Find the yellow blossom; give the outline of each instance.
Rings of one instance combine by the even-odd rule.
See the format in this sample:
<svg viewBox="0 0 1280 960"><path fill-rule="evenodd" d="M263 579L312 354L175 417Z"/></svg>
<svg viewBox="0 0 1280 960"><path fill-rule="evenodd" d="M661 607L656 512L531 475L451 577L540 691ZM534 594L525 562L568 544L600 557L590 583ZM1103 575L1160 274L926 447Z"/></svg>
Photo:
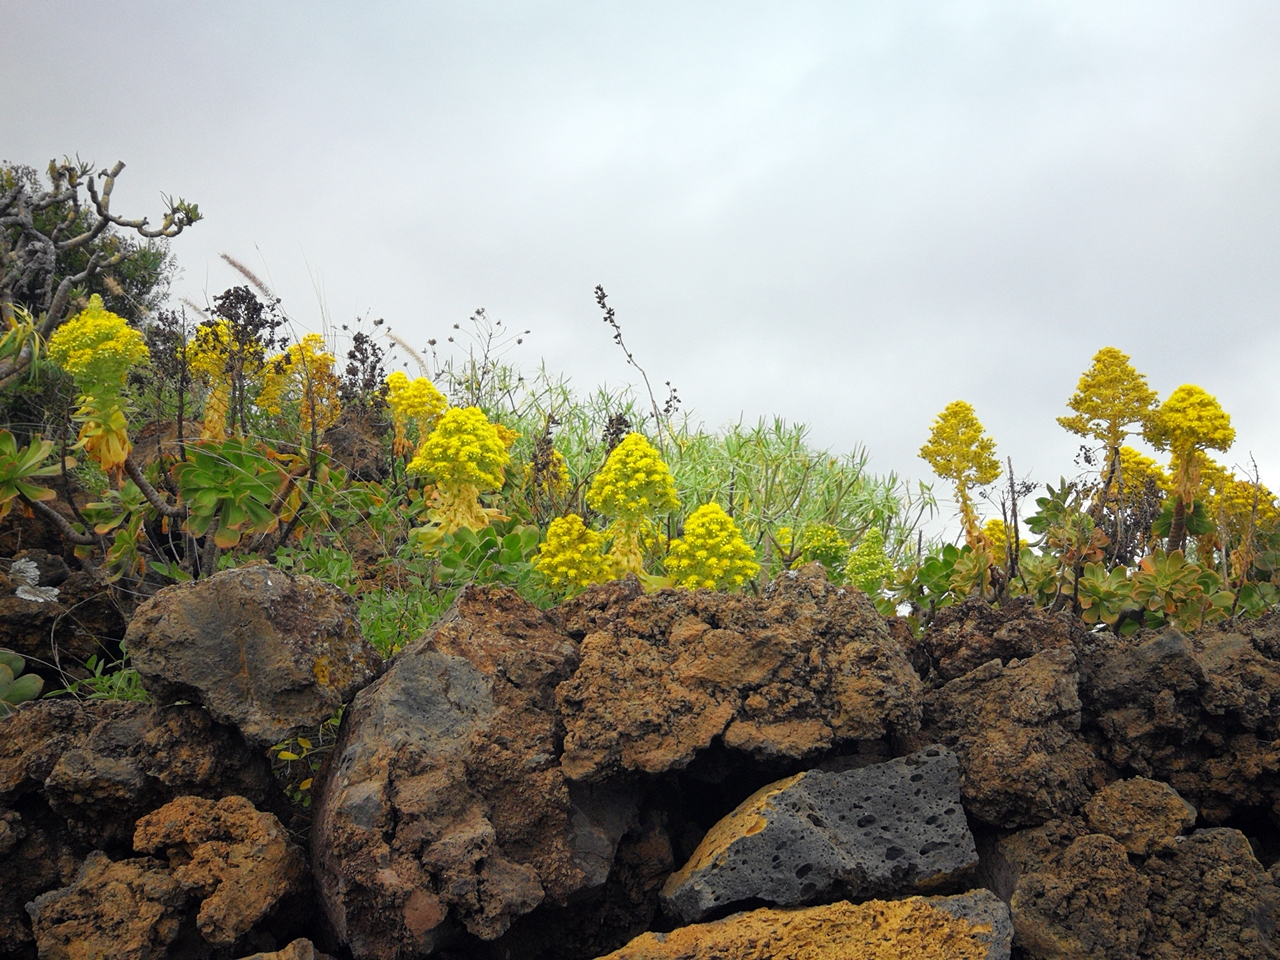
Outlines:
<svg viewBox="0 0 1280 960"><path fill-rule="evenodd" d="M1081 376L1076 392L1066 404L1077 414L1071 417L1058 417L1058 423L1068 430L1081 436L1090 436L1104 444L1111 450L1116 450L1133 431L1128 428L1134 425L1144 426L1150 419L1158 395L1147 386L1146 377L1135 370L1129 363L1129 357L1114 347L1105 347L1094 356L1091 368Z"/></svg>
<svg viewBox="0 0 1280 960"><path fill-rule="evenodd" d="M120 395L130 366L147 362L150 354L141 334L129 326L123 318L104 309L101 298L94 294L85 310L62 325L50 338L48 356L74 377L81 392L76 416L82 423L77 444L109 474L121 477L121 469L131 450L125 406Z"/></svg>
<svg viewBox="0 0 1280 960"><path fill-rule="evenodd" d="M689 588L738 589L757 574L759 567L751 547L744 541L736 524L717 503L709 503L700 507L691 514L685 523L683 536L671 543L665 562L665 569L678 586Z"/></svg>
<svg viewBox="0 0 1280 960"><path fill-rule="evenodd" d="M425 439L438 419L445 411L448 405L446 398L429 379L422 377L411 380L403 371L395 371L387 377L387 403L392 413L394 431L393 450L397 455L406 456L414 451L407 435L407 427L410 420L416 421L420 438Z"/></svg>
<svg viewBox="0 0 1280 960"><path fill-rule="evenodd" d="M970 486L990 484L999 476L1001 471L995 456L995 441L987 436L971 405L963 401L954 401L934 420L928 442L920 449L919 455L931 465L937 475L955 482L955 494L968 542L975 545L980 542L982 536L969 492Z"/></svg>
<svg viewBox="0 0 1280 960"><path fill-rule="evenodd" d="M611 453L588 489L586 497L588 505L614 520L609 531L613 539L610 553L621 572L643 573L643 557L646 539L652 536L652 518L679 506L673 477L658 452L641 434L633 432L627 435Z"/></svg>
<svg viewBox="0 0 1280 960"><path fill-rule="evenodd" d="M273 415L281 414L286 404L297 405L300 429L304 437L309 435L313 426L320 432L335 424L341 411L339 396L340 381L333 370L335 357L326 351L323 337L313 333L304 336L301 341L288 347L286 351L270 359L264 367L263 386L255 402L259 408Z"/></svg>
<svg viewBox="0 0 1280 960"><path fill-rule="evenodd" d="M603 551L605 536L586 527L581 517L574 513L567 516L554 519L548 527L546 539L533 563L534 567L556 587L576 590L611 579L613 564Z"/></svg>
<svg viewBox="0 0 1280 960"><path fill-rule="evenodd" d="M408 466L408 473L433 481L436 487L432 517L444 532L453 532L463 526L481 530L496 516L479 505L479 496L482 491L501 488L509 455L496 428L478 407L450 408L443 414Z"/></svg>
<svg viewBox="0 0 1280 960"><path fill-rule="evenodd" d="M1146 438L1159 450L1169 450L1173 462L1175 491L1187 506L1191 504L1207 448L1226 452L1235 440L1235 432L1228 415L1213 396L1196 385L1184 384L1176 389L1159 409L1148 428Z"/></svg>

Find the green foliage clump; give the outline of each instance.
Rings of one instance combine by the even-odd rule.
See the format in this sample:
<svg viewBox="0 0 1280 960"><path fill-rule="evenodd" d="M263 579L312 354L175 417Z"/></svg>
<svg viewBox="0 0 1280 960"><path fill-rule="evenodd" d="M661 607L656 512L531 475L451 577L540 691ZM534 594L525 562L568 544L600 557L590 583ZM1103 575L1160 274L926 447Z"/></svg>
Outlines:
<svg viewBox="0 0 1280 960"><path fill-rule="evenodd" d="M885 583L894 573L894 568L884 549L884 537L878 527L871 527L860 542L850 550L844 565L844 579L850 584L873 596L879 595Z"/></svg>
<svg viewBox="0 0 1280 960"><path fill-rule="evenodd" d="M12 651L0 649L0 717L9 715L17 705L38 698L43 687L43 680L35 674L22 675L26 664L25 659Z"/></svg>

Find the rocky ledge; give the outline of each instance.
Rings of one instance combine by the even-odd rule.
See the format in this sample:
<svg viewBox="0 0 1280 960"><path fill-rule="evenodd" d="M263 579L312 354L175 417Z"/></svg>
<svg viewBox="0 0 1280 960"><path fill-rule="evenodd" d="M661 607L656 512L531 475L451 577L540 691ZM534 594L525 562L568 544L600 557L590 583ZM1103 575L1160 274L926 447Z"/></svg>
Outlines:
<svg viewBox="0 0 1280 960"><path fill-rule="evenodd" d="M153 703L34 701L0 721L0 957L239 960L658 958L1263 958L1280 957L1280 617L1232 621L1189 637L1172 630L1120 638L1017 601L999 610L974 601L946 610L918 641L855 590L829 585L816 567L782 577L755 597L668 590L645 594L635 580L606 584L546 612L499 588L466 589L448 616L385 665L362 639L348 599L320 582L251 565L157 593L134 612L126 637ZM273 776L266 746L307 733L341 709L341 724L302 813ZM8 635L31 629L31 611L14 608Z"/></svg>

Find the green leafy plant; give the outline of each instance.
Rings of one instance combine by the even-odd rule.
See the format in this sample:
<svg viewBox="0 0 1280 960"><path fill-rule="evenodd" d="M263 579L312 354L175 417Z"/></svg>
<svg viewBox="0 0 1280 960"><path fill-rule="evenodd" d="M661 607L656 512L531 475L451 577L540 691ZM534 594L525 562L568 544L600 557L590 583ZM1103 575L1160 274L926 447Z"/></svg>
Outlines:
<svg viewBox="0 0 1280 960"><path fill-rule="evenodd" d="M59 464L46 464L54 446L53 442L37 437L24 447L19 448L13 434L8 430L0 430L0 520L8 514L17 500L24 499L30 502L45 502L56 498L56 493L51 489L32 483L33 479L58 475L61 471Z"/></svg>
<svg viewBox="0 0 1280 960"><path fill-rule="evenodd" d="M190 459L175 464L172 471L179 490L180 501L186 505L189 512L183 528L198 538L214 527L214 543L221 549L236 547L244 533L265 534L276 529L280 519L271 507L286 480L286 475L272 459L269 449L263 444L242 438L232 438L219 442L202 442L188 448Z"/></svg>
<svg viewBox="0 0 1280 960"><path fill-rule="evenodd" d="M47 697L66 695L89 700L114 700L146 702L151 699L142 685L138 672L127 665L127 657L117 661L109 662L92 654L85 662L85 668L90 672L87 677L70 680L65 688L47 693Z"/></svg>
<svg viewBox="0 0 1280 960"><path fill-rule="evenodd" d="M0 717L9 715L17 705L38 698L43 687L43 680L35 674L22 675L26 664L25 658L9 650L0 650Z"/></svg>

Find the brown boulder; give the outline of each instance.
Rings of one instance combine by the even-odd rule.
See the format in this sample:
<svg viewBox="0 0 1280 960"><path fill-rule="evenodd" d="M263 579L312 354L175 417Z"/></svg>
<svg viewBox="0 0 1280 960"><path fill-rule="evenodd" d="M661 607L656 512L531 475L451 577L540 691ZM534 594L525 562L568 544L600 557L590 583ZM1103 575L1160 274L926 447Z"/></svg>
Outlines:
<svg viewBox="0 0 1280 960"><path fill-rule="evenodd" d="M266 563L251 563L201 580L166 587L138 608L125 636L132 660L148 691L161 702L187 700L204 705L217 720L237 726L248 740L263 745L274 744L320 725L382 671L381 657L361 636L355 601L339 588L305 576L294 577Z"/></svg>
<svg viewBox="0 0 1280 960"><path fill-rule="evenodd" d="M1133 863L1117 840L1097 833L1078 837L1065 848L1037 854L1038 863L1020 878L1010 904L1018 943L1033 960L1069 960L1131 957L1137 960L1272 960L1280 955L1273 942L1280 897L1272 877L1258 864L1245 837L1236 830L1214 828L1179 837L1153 848L1150 855Z"/></svg>
<svg viewBox="0 0 1280 960"><path fill-rule="evenodd" d="M683 927L669 933L645 933L601 960L837 960L898 960L906 956L918 960L1007 960L1010 954L1011 927L1006 906L987 890L951 897L915 897L894 901L870 901L856 905L846 902L806 908L759 909L711 922Z"/></svg>
<svg viewBox="0 0 1280 960"><path fill-rule="evenodd" d="M89 853L74 882L69 886L40 895L28 907L41 960L153 960L169 956L169 949L181 932L183 913L187 898L180 883L159 862L146 857L113 862L100 850Z"/></svg>
<svg viewBox="0 0 1280 960"><path fill-rule="evenodd" d="M407 957L433 950L459 929L490 941L540 904L565 904L571 896L605 883L617 843L635 814L627 796L604 790L571 792L557 759L562 729L555 711L554 690L577 666L577 648L550 617L507 589L468 588L432 633L401 651L384 677L360 693L347 711L315 813L312 857L320 898L335 930L357 957Z"/></svg>
<svg viewBox="0 0 1280 960"><path fill-rule="evenodd" d="M213 723L206 712L191 705L160 708L147 704L106 701L43 700L22 705L11 715L0 720L0 820L6 825L0 834L14 845L7 855L0 854L0 943L19 945L31 939L24 904L45 892L72 882L85 854L95 846L127 857L138 817L185 793L217 798L232 794L246 795L263 808L288 816L289 808L262 753L248 748L236 730Z"/></svg>
<svg viewBox="0 0 1280 960"><path fill-rule="evenodd" d="M1101 766L1079 732L1081 725L1081 703L1077 693L1076 655L1069 647L1041 651L1025 661L1012 661L1005 667L996 659L924 696L924 724L918 738L919 743L937 742L954 749L961 759L961 793L967 814L990 825L1008 828L1036 824L1075 812L1104 781Z"/></svg>
<svg viewBox="0 0 1280 960"><path fill-rule="evenodd" d="M268 952L260 952L241 959L243 960L334 960L330 956L317 950L310 940L303 938L298 938L280 950Z"/></svg>
<svg viewBox="0 0 1280 960"><path fill-rule="evenodd" d="M1123 847L1111 837L1093 833L1074 840L1058 860L1042 870L1022 875L1010 902L1017 944L1038 960L1101 960L1137 956L1150 927L1151 915L1147 907L1150 883L1130 863Z"/></svg>
<svg viewBox="0 0 1280 960"><path fill-rule="evenodd" d="M1129 853L1145 855L1168 842L1194 825L1197 811L1166 784L1144 778L1133 778L1110 784L1093 796L1084 808L1084 815L1093 832L1107 835L1119 841Z"/></svg>
<svg viewBox="0 0 1280 960"><path fill-rule="evenodd" d="M57 599L29 599L37 594L23 591L28 596L19 596L17 592L25 583L0 572L0 649L9 649L29 659L29 669L61 685L61 677L41 664L61 663L71 672L91 656L112 659L118 658L119 643L125 632L125 620L107 585L87 571L75 571L62 578L45 576L47 570L67 569L58 556L44 561L45 551L27 551L30 555L41 554L40 584L56 582Z"/></svg>
<svg viewBox="0 0 1280 960"><path fill-rule="evenodd" d="M560 614L570 634L582 637L580 668L555 694L567 730L561 767L571 779L597 782L627 770L653 774L684 768L717 737L732 751L761 759L804 758L839 744L907 737L918 728L920 682L901 646L863 593L830 585L820 573L808 568L798 575L791 571L767 587L760 598L703 591L665 590L642 596L634 581L592 590L566 605Z"/></svg>
<svg viewBox="0 0 1280 960"><path fill-rule="evenodd" d="M938 677L945 681L954 679L996 658L1006 665L1011 659L1026 659L1043 650L1070 647L1078 649L1086 645L1088 635L1081 621L1064 611L1051 611L1036 607L1031 597L1018 597L999 608L976 597L939 610L920 640L920 645L928 654Z"/></svg>
<svg viewBox="0 0 1280 960"><path fill-rule="evenodd" d="M1171 628L1157 633L1143 633L1132 639L1100 637L1098 647L1087 656L1080 689L1086 712L1098 734L1099 753L1120 771L1168 782L1209 824L1224 824L1239 812L1267 806L1280 818L1280 663L1267 655L1276 649L1273 636L1280 621L1270 616L1259 621L1224 622L1189 638Z"/></svg>
<svg viewBox="0 0 1280 960"><path fill-rule="evenodd" d="M216 802L189 796L177 799L138 820L133 844L137 852L167 857L171 872L184 891L202 901L195 921L204 940L216 945L230 945L244 935L285 898L305 889L306 865L302 851L288 843L283 827L274 815L257 811L245 797L229 796Z"/></svg>
<svg viewBox="0 0 1280 960"><path fill-rule="evenodd" d="M1235 829L1216 828L1200 830L1154 852L1142 869L1150 883L1149 905L1153 920L1144 955L1156 960L1273 960L1280 955L1274 937L1280 913L1280 893L1271 877L1257 861L1245 836Z"/></svg>

